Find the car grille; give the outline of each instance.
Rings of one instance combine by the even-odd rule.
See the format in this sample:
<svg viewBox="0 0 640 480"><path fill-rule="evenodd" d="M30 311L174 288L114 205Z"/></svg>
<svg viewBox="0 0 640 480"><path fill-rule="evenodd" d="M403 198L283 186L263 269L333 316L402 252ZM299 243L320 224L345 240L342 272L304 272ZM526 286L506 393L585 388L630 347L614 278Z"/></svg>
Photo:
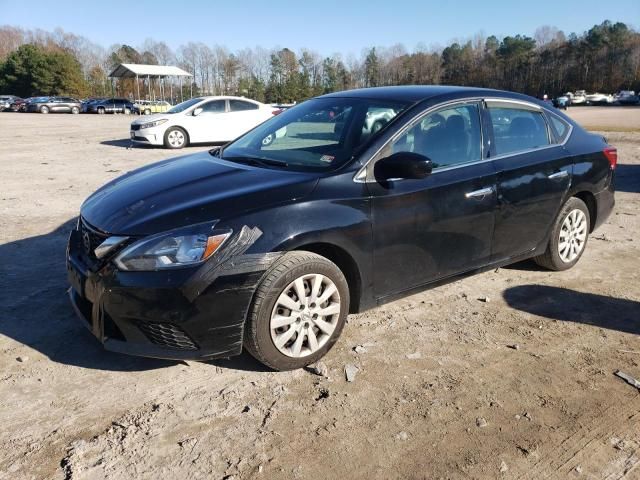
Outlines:
<svg viewBox="0 0 640 480"><path fill-rule="evenodd" d="M139 124L132 124L131 126L131 130L134 131L140 130L141 125Z"/></svg>
<svg viewBox="0 0 640 480"><path fill-rule="evenodd" d="M198 348L188 335L176 325L165 323L153 323L139 322L138 325L139 328L151 342L157 345L180 350L197 350Z"/></svg>
<svg viewBox="0 0 640 480"><path fill-rule="evenodd" d="M110 236L109 235L97 229L89 224L82 218L80 224L80 229L84 253L92 260L97 260L93 251Z"/></svg>

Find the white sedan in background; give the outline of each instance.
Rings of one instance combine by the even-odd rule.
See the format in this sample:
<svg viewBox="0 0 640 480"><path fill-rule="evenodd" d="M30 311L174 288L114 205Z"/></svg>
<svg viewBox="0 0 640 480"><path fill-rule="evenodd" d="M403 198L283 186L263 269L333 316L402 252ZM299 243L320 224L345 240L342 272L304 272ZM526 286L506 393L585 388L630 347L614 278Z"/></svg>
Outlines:
<svg viewBox="0 0 640 480"><path fill-rule="evenodd" d="M223 96L209 96L191 99L174 106L166 112L143 117L132 122L130 134L132 141L140 144L155 145L163 145L167 148L174 149L182 148L190 144L205 143L224 143L234 139L280 112L272 106L241 97Z"/></svg>

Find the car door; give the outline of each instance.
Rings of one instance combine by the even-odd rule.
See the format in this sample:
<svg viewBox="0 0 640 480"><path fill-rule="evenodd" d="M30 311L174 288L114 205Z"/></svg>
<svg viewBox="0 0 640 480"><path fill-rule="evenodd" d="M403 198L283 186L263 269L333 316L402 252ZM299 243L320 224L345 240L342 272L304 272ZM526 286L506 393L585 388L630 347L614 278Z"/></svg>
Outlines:
<svg viewBox="0 0 640 480"><path fill-rule="evenodd" d="M548 125L542 108L534 104L501 100L487 100L485 113L492 141L491 153L498 177L497 183L498 203L493 244L492 260L499 261L532 251L544 238L556 216L571 184L572 162L562 145L556 142L554 134Z"/></svg>
<svg viewBox="0 0 640 480"><path fill-rule="evenodd" d="M228 99L229 109L228 118L229 136L228 140L234 139L245 133L259 124L266 120L264 113L260 108L258 104L247 101L235 99Z"/></svg>
<svg viewBox="0 0 640 480"><path fill-rule="evenodd" d="M62 99L58 97L52 97L48 102L48 107L49 105L50 112L59 112L61 111L61 107Z"/></svg>
<svg viewBox="0 0 640 480"><path fill-rule="evenodd" d="M223 99L216 99L201 104L196 108L186 114L184 121L191 143L221 142L228 140L226 132L227 128L225 121L226 101Z"/></svg>
<svg viewBox="0 0 640 480"><path fill-rule="evenodd" d="M456 103L429 111L426 115L413 122L378 154L367 170L367 186L372 199L372 215L374 246L374 292L378 298L400 292L442 278L477 268L489 261L494 223L496 176L492 163L484 158L487 149L483 142L480 101ZM432 159L433 172L424 179L380 182L375 179L375 162L401 150L418 153Z"/></svg>
<svg viewBox="0 0 640 480"><path fill-rule="evenodd" d="M63 99L62 97L62 110L66 112L71 112L72 106L75 101L74 99L68 97L64 97Z"/></svg>

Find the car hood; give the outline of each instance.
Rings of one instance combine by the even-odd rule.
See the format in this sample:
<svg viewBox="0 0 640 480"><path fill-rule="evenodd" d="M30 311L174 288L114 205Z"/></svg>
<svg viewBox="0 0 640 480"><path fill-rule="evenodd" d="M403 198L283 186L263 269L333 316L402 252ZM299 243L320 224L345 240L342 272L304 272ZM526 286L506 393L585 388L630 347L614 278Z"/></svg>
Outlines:
<svg viewBox="0 0 640 480"><path fill-rule="evenodd" d="M184 226L233 216L259 208L263 208L303 197L311 193L318 180L317 174L294 172L278 169L259 168L230 162L213 157L207 151L157 163L138 169L118 178L99 189L84 202L81 208L81 215L91 225L107 233L122 235L147 235Z"/></svg>
<svg viewBox="0 0 640 480"><path fill-rule="evenodd" d="M143 124L162 119L170 119L177 114L157 113L157 114L146 115L140 118L133 121L132 124ZM140 110L144 110L144 107L140 107L139 106Z"/></svg>

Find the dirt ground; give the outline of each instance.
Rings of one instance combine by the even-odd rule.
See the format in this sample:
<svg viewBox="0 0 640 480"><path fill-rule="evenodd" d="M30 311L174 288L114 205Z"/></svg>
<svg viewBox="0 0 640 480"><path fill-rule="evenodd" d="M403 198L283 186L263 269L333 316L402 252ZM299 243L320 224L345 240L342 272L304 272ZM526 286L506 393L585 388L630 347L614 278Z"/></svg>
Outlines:
<svg viewBox="0 0 640 480"><path fill-rule="evenodd" d="M606 108L608 130L637 128L636 132L605 132L619 151L617 207L607 223L591 236L584 257L574 269L559 274L545 271L528 262L493 271L416 295L349 318L341 339L325 359L328 379L303 370L284 373L268 372L248 355L209 363L160 361L106 353L75 318L67 301L64 256L66 237L83 199L101 184L133 168L175 155L162 149L126 148L129 118L122 116L49 115L0 113L0 181L0 479L220 479L224 478L315 479L335 478L480 479L625 479L640 478L640 391L613 375L618 369L640 379L640 108ZM601 108L571 108L568 113L587 125L603 125ZM359 369L354 382L345 381L344 367L352 363Z"/></svg>

